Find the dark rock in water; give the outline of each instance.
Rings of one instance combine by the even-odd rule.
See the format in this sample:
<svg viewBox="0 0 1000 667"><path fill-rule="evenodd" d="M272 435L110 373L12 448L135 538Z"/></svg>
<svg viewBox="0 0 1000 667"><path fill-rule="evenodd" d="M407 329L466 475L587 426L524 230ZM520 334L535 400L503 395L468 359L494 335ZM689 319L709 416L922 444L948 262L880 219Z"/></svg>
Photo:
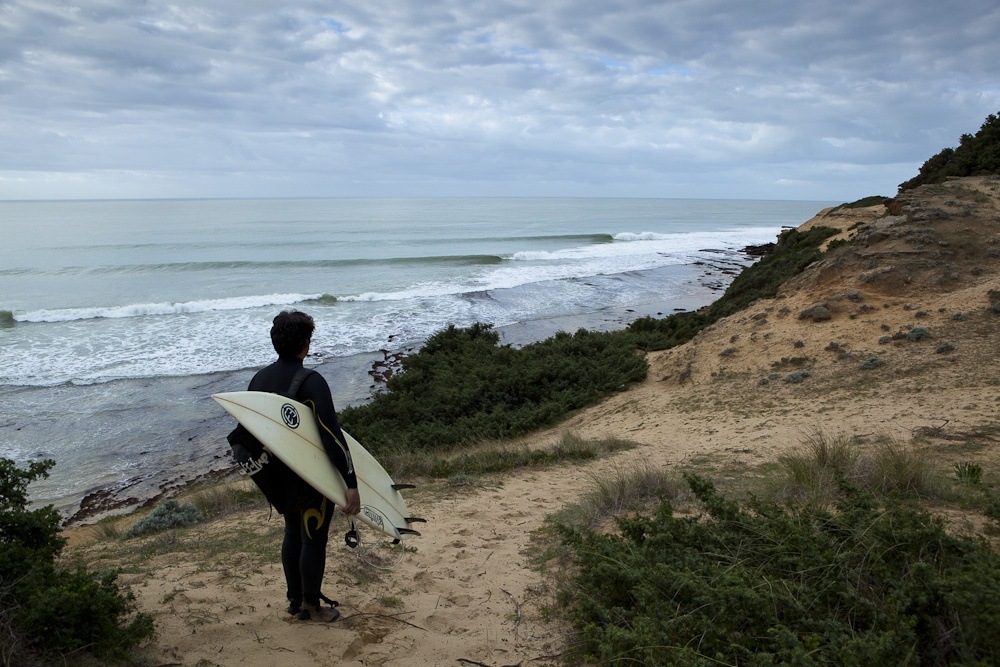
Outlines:
<svg viewBox="0 0 1000 667"><path fill-rule="evenodd" d="M404 352L393 352L386 349L379 350L383 354L384 360L374 360L368 373L376 383L370 387L375 390L381 390L388 380L397 372L402 369L402 362L408 355Z"/></svg>
<svg viewBox="0 0 1000 667"><path fill-rule="evenodd" d="M765 256L774 252L776 245L774 242L757 245L749 245L743 248L741 252L747 255L757 257Z"/></svg>

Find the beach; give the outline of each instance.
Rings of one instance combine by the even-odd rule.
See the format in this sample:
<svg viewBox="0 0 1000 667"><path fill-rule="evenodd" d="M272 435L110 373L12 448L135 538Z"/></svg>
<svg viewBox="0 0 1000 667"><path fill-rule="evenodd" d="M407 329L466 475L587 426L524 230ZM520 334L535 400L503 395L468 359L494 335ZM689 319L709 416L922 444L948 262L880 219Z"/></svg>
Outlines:
<svg viewBox="0 0 1000 667"><path fill-rule="evenodd" d="M130 555L123 554L121 541L102 539L94 526L69 530L73 552L101 565L133 568L121 578L136 594L140 609L154 616L160 635L142 654L158 664L268 665L287 660L306 665L554 665L571 647L572 633L553 596L561 565L541 566L536 557L547 517L581 498L601 477L637 466L707 475L725 492L769 473L778 455L794 450L816 434L854 438L864 444L885 436L927 452L944 471L965 460L996 471L1000 369L992 362L999 323L989 296L1000 287L1000 270L995 259L1000 202L996 179L979 179L911 195L895 216L879 209L826 213L805 224L837 225L856 245L821 261L784 286L775 299L764 299L713 325L683 346L646 355L651 368L647 380L576 414L563 423L510 444L535 448L549 447L567 431L585 438L628 438L638 447L595 462L525 469L460 484L426 480L408 498L413 512L428 519L393 571L372 571L332 537L325 592L341 602L342 619L331 625L289 622L282 606L278 546L281 522L264 508L241 512L186 530L126 541ZM951 510L945 516L950 531L983 535L983 516ZM786 378L804 367L811 372L794 383ZM920 328L932 336L905 336ZM123 531L136 517L120 519ZM820 305L830 316L816 317ZM874 355L881 364L863 364ZM696 505L681 508L697 515Z"/></svg>

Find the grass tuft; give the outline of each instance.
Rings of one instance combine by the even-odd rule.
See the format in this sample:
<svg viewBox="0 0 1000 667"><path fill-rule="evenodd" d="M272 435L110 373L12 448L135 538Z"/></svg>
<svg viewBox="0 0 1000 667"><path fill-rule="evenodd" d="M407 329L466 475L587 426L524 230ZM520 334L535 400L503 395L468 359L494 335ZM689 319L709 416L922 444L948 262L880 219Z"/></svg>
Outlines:
<svg viewBox="0 0 1000 667"><path fill-rule="evenodd" d="M605 473L591 476L592 488L575 503L568 506L553 516L552 520L557 523L590 529L594 529L611 517L620 515L631 509L642 508L661 498L678 499L682 483L672 473L645 462L626 464L613 464L610 470Z"/></svg>
<svg viewBox="0 0 1000 667"><path fill-rule="evenodd" d="M799 450L779 457L779 466L783 473L774 490L774 497L814 508L828 507L838 501L842 494L842 482L846 482L864 491L878 495L892 494L912 498L942 498L946 494L942 476L925 451L903 443L886 436L880 436L870 448L864 449L856 439L841 435L832 437L822 434L817 434L808 438Z"/></svg>
<svg viewBox="0 0 1000 667"><path fill-rule="evenodd" d="M191 499L192 504L206 517L213 518L230 514L247 509L266 506L267 501L263 494L253 482L245 479L235 481L219 483L199 490Z"/></svg>
<svg viewBox="0 0 1000 667"><path fill-rule="evenodd" d="M582 438L570 432L564 432L555 444L547 448L533 449L523 445L514 445L500 441L478 446L470 451L464 450L460 452L418 451L395 447L383 455L385 466L396 479L407 479L415 477L426 477L448 479L470 479L480 475L500 473L520 468L592 460L634 447L634 442L614 438L591 440Z"/></svg>

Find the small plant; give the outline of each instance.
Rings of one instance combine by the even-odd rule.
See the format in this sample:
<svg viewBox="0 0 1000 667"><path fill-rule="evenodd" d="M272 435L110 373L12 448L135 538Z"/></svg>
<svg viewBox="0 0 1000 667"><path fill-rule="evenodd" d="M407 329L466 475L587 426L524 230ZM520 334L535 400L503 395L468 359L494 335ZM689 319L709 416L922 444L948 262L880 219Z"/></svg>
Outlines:
<svg viewBox="0 0 1000 667"><path fill-rule="evenodd" d="M955 350L955 346L950 343L946 342L939 345L936 349L936 353L941 354L945 354Z"/></svg>
<svg viewBox="0 0 1000 667"><path fill-rule="evenodd" d="M403 602L400 598L393 596L380 596L377 601L382 607L389 608L400 608L403 606Z"/></svg>
<svg viewBox="0 0 1000 667"><path fill-rule="evenodd" d="M883 345L891 343L893 339L892 338L891 336L883 336L879 338L878 343Z"/></svg>
<svg viewBox="0 0 1000 667"><path fill-rule="evenodd" d="M593 529L610 517L620 514L630 508L639 507L661 498L677 499L681 486L675 476L664 470L644 462L630 465L614 465L610 471L592 477L592 489L583 495L579 501L566 507L552 518L558 523Z"/></svg>
<svg viewBox="0 0 1000 667"><path fill-rule="evenodd" d="M176 528L194 525L204 520L204 515L195 507L191 505L182 505L173 499L169 499L156 507L153 512L136 523L125 536L129 538L146 535L172 528Z"/></svg>
<svg viewBox="0 0 1000 667"><path fill-rule="evenodd" d="M970 486L979 486L982 480L983 470L981 465L977 463L968 461L964 461L955 465L956 475L960 483Z"/></svg>
<svg viewBox="0 0 1000 667"><path fill-rule="evenodd" d="M913 329L906 334L906 338L911 341L918 341L926 339L931 337L930 333L926 328L918 327Z"/></svg>
<svg viewBox="0 0 1000 667"><path fill-rule="evenodd" d="M867 359L860 364L860 368L865 370L869 370L877 368L883 365L884 361L876 356L872 356Z"/></svg>
<svg viewBox="0 0 1000 667"><path fill-rule="evenodd" d="M811 376L810 371L806 370L801 370L791 373L784 378L787 383L796 384L800 383Z"/></svg>

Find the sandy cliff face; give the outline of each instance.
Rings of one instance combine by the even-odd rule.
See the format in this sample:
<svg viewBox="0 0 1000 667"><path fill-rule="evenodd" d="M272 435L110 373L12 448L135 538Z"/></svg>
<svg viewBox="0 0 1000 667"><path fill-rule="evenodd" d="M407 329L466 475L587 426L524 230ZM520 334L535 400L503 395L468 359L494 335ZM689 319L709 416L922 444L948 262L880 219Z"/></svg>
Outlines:
<svg viewBox="0 0 1000 667"><path fill-rule="evenodd" d="M822 213L803 226L825 225L839 228L853 243L832 248L825 257L783 287L776 299L762 301L700 333L689 345L653 356L654 380L680 382L732 382L743 374L751 384L793 367L810 371L810 384L831 390L844 389L856 383L878 386L923 372L932 372L935 384L965 383L976 377L984 385L997 378L999 368L988 361L996 350L993 337L1000 319L990 306L1000 298L989 293L1000 288L1000 178L959 179L940 186L925 186L896 200L897 215L892 215L883 207ZM871 357L881 361L872 368L860 368Z"/></svg>

